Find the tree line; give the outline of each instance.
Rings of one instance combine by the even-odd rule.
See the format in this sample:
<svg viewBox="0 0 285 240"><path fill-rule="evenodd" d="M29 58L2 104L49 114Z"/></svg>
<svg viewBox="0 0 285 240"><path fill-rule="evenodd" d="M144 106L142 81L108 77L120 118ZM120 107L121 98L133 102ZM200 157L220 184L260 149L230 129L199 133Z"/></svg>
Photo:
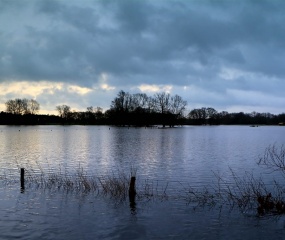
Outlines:
<svg viewBox="0 0 285 240"><path fill-rule="evenodd" d="M61 119L65 122L89 124L106 124L124 126L140 126L161 125L165 126L168 125L172 127L177 124L181 124L184 117L184 113L187 103L187 102L177 95L172 96L168 93L158 93L153 96L149 96L144 93L131 94L124 91L120 91L111 103L110 108L103 113L103 109L99 107L94 108L93 106L87 107L87 111L81 112L71 111L70 107L66 105L60 105L55 107Z"/></svg>
<svg viewBox="0 0 285 240"><path fill-rule="evenodd" d="M159 125L172 127L176 125L217 125L221 124L226 125L242 124L255 125L283 125L285 122L285 113L276 115L268 113L256 113L258 112L246 113L241 112L235 113L229 113L225 111L219 112L213 108L209 107L196 108L187 113L186 110L187 103L180 95L171 95L165 92L157 93L152 96L142 93L131 94L121 90L110 104L110 108L104 112L101 107L87 107L85 111L73 111L69 105L59 105L55 108L59 115L42 115L38 114L40 108L40 104L36 100L20 99L9 100L5 103L6 111L0 113L0 124L74 124L99 125L136 126L148 126Z"/></svg>
<svg viewBox="0 0 285 240"><path fill-rule="evenodd" d="M6 107L6 112L14 114L21 114L19 115L26 114L34 114L38 113L39 109L40 109L40 105L36 100L32 99L29 100L25 98L23 99L17 99L19 98L13 100L9 100L5 103Z"/></svg>
<svg viewBox="0 0 285 240"><path fill-rule="evenodd" d="M212 125L243 125L241 124L248 125L285 125L285 113L283 113L276 115L269 113L261 113L255 112L247 113L241 112L235 113L231 113L224 111L219 112L212 108L207 108L203 107L198 109L194 109L190 111L187 117L187 124L196 125L203 125L207 124Z"/></svg>

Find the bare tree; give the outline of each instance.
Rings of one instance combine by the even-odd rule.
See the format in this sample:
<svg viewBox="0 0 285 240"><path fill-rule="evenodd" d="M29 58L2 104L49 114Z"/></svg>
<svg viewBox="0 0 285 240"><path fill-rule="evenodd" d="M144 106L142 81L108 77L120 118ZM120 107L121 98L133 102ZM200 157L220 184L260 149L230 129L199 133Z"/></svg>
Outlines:
<svg viewBox="0 0 285 240"><path fill-rule="evenodd" d="M91 119L98 119L103 117L103 109L101 107L97 107L95 108L92 106L88 107L87 108L87 113L86 113L88 118Z"/></svg>
<svg viewBox="0 0 285 240"><path fill-rule="evenodd" d="M9 113L16 114L30 114L28 113L34 114L38 112L39 110L39 104L36 100L30 99L32 100L25 99L27 98L21 99L18 98L13 100L9 100L5 103L6 107L6 111Z"/></svg>
<svg viewBox="0 0 285 240"><path fill-rule="evenodd" d="M100 119L103 118L104 114L103 113L103 108L99 107L96 107L95 111L94 109L96 119Z"/></svg>
<svg viewBox="0 0 285 240"><path fill-rule="evenodd" d="M213 108L207 108L203 107L199 109L195 109L191 110L188 116L190 119L198 120L200 124L204 124L208 123L211 124L213 120L217 118L218 116L218 112Z"/></svg>
<svg viewBox="0 0 285 240"><path fill-rule="evenodd" d="M103 108L97 106L95 110L93 111L96 113L102 113L103 115Z"/></svg>
<svg viewBox="0 0 285 240"><path fill-rule="evenodd" d="M39 112L40 106L40 105L36 100L32 99L28 101L28 112L32 114L35 114Z"/></svg>
<svg viewBox="0 0 285 240"><path fill-rule="evenodd" d="M18 114L17 113L16 101L14 100L8 100L8 102L7 100L5 104L6 106L6 112L14 114Z"/></svg>
<svg viewBox="0 0 285 240"><path fill-rule="evenodd" d="M64 105L58 105L60 106L56 106L56 110L58 111L59 115L61 118L66 118L64 119L68 118L71 112L70 106Z"/></svg>
<svg viewBox="0 0 285 240"><path fill-rule="evenodd" d="M183 114L187 105L187 101L184 101L181 96L176 95L172 97L171 96L170 103L170 112L178 116L183 116Z"/></svg>
<svg viewBox="0 0 285 240"><path fill-rule="evenodd" d="M27 114L28 112L28 100L26 99L15 99L16 103L16 110L18 114Z"/></svg>
<svg viewBox="0 0 285 240"><path fill-rule="evenodd" d="M209 107L210 108L206 108L207 119L208 118L216 118L218 116L218 112L213 108Z"/></svg>
<svg viewBox="0 0 285 240"><path fill-rule="evenodd" d="M157 106L156 101L157 100L153 97L149 97L146 104L147 104L147 106L148 112L152 112L156 111L156 104Z"/></svg>
<svg viewBox="0 0 285 240"><path fill-rule="evenodd" d="M134 99L133 96L127 92L125 92L121 90L118 94L116 98L112 101L111 105L111 109L117 112L129 112L135 110L133 109L134 105L133 103Z"/></svg>
<svg viewBox="0 0 285 240"><path fill-rule="evenodd" d="M92 113L93 113L93 107L91 106L89 107L87 107L87 112Z"/></svg>
<svg viewBox="0 0 285 240"><path fill-rule="evenodd" d="M194 109L190 111L188 115L189 120L190 119L194 119L197 120L201 118L200 116L200 112L199 109Z"/></svg>
<svg viewBox="0 0 285 240"><path fill-rule="evenodd" d="M156 110L161 113L163 114L169 111L170 109L170 94L168 93L163 92L161 93L154 94L156 95L154 97L156 101Z"/></svg>
<svg viewBox="0 0 285 240"><path fill-rule="evenodd" d="M148 99L149 99L147 95L143 93L132 94L132 99L131 103L132 105L132 109L135 110L139 108L144 109L147 107Z"/></svg>
<svg viewBox="0 0 285 240"><path fill-rule="evenodd" d="M198 123L203 124L207 123L206 122L207 114L206 108L202 107L204 108L196 109L191 110L189 114L188 115L189 118L198 121Z"/></svg>
<svg viewBox="0 0 285 240"><path fill-rule="evenodd" d="M116 98L112 101L111 105L111 109L115 110L116 111L124 111L125 101L126 95L129 94L121 90L118 94Z"/></svg>

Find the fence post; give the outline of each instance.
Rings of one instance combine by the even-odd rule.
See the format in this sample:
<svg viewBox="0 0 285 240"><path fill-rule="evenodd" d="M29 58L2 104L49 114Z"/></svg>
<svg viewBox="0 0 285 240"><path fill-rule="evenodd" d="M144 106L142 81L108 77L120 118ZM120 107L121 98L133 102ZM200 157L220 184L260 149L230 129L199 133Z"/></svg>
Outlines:
<svg viewBox="0 0 285 240"><path fill-rule="evenodd" d="M135 197L136 193L135 186L136 177L131 177L129 189L129 193L130 201L133 202L135 201Z"/></svg>
<svg viewBox="0 0 285 240"><path fill-rule="evenodd" d="M25 181L24 177L25 173L25 169L23 168L21 168L21 177L20 175L21 189L24 190L25 188Z"/></svg>
<svg viewBox="0 0 285 240"><path fill-rule="evenodd" d="M136 212L136 205L135 198L136 194L135 185L136 177L131 177L129 188L129 197L130 207L132 214L135 214Z"/></svg>

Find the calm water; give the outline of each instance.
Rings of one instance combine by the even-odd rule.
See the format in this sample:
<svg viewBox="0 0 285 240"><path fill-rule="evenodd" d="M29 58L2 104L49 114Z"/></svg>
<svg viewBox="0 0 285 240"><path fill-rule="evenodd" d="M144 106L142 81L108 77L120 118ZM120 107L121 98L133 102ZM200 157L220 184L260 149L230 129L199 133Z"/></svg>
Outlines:
<svg viewBox="0 0 285 240"><path fill-rule="evenodd" d="M105 176L120 171L129 173L131 167L136 167L138 183L148 180L164 183L169 182L170 196L172 190L171 186L177 182L199 188L212 184L215 180L213 172L218 173L228 181L232 181L230 168L238 174L248 171L258 176L262 176L267 183L272 182L272 175L264 174L264 170L255 164L267 146L274 144L285 144L285 127L265 127L251 128L247 126L205 126L168 129L120 128L101 126L0 126L0 175L19 178L18 166L37 170L39 165L46 170L73 172L82 167L88 174ZM138 202L136 214L131 213L128 202L118 204L112 200L96 196L54 191L28 189L22 194L17 186L0 184L0 239L176 239L283 239L285 232L285 218L257 217L255 213L203 208L194 209L181 199L161 201Z"/></svg>

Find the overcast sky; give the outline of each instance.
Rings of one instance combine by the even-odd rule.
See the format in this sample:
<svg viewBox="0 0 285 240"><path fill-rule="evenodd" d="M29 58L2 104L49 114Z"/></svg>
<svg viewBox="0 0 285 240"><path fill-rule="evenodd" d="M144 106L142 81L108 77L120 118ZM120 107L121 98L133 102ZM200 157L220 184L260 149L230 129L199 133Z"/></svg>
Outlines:
<svg viewBox="0 0 285 240"><path fill-rule="evenodd" d="M188 110L200 107L212 107L219 111L240 112L260 112L281 113L285 111L285 1L279 0L223 0L101 0L0 0L0 111L5 111L5 103L8 99L21 98L35 99L41 104L41 113L54 113L57 105L66 104L75 110L85 110L89 106L98 106L108 109L113 99L120 90L132 93L144 92L150 95L164 91L182 96L188 103Z"/></svg>

